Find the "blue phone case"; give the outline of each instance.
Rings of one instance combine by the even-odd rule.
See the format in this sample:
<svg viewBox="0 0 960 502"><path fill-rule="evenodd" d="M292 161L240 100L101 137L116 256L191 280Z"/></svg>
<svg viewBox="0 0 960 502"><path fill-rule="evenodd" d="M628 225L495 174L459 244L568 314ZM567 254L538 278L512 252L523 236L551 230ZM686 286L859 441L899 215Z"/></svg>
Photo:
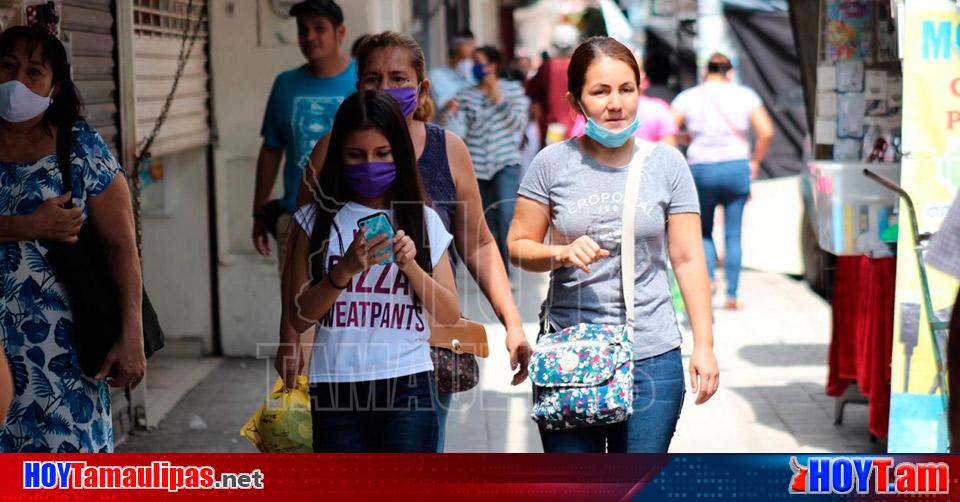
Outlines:
<svg viewBox="0 0 960 502"><path fill-rule="evenodd" d="M395 232L386 213L378 213L378 214L359 220L358 225L363 233L366 240L369 241L382 234L386 234L388 239L393 239ZM395 259L392 246L390 246L378 256L385 257L379 264L384 265L394 263Z"/></svg>

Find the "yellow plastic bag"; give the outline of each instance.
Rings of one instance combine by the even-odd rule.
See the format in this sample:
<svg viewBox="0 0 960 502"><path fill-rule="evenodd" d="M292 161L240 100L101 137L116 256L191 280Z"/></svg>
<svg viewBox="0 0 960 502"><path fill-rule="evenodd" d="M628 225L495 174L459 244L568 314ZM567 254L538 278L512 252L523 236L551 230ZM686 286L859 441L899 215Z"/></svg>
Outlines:
<svg viewBox="0 0 960 502"><path fill-rule="evenodd" d="M307 378L300 374L297 381L297 387L288 391L284 389L282 379L278 378L267 399L241 429L240 433L254 444L262 453L312 453L312 422Z"/></svg>

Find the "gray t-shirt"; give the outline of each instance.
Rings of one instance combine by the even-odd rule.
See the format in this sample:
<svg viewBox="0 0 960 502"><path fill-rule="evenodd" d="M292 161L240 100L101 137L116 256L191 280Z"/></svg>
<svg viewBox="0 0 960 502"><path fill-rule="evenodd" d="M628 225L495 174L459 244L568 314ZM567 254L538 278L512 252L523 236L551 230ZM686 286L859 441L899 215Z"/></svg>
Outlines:
<svg viewBox="0 0 960 502"><path fill-rule="evenodd" d="M587 234L611 255L592 264L588 275L578 268L559 268L551 272L552 297L549 322L557 329L581 323L623 324L625 319L621 281L620 247L623 194L628 171L627 166L613 167L601 164L581 150L575 138L544 148L531 163L520 186L519 195L547 205L551 211L550 242L559 245L568 244ZM635 360L662 354L679 346L681 339L670 292L665 249L667 215L679 213L699 213L698 197L691 173L682 155L674 148L659 143L645 162L640 188L635 227Z"/></svg>

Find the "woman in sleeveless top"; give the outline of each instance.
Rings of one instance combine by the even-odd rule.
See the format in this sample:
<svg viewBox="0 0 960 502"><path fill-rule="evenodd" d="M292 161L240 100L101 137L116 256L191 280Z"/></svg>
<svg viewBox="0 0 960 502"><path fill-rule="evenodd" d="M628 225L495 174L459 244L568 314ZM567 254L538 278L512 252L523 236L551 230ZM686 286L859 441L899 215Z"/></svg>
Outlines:
<svg viewBox="0 0 960 502"><path fill-rule="evenodd" d="M397 98L408 119L408 125L425 190L432 200L433 206L454 238L457 253L478 284L506 329L506 348L510 354L513 386L525 381L531 349L523 332L520 316L512 296L508 277L495 241L485 222L478 185L468 151L463 141L454 134L427 122L433 114L433 104L429 97L430 82L426 79L425 60L422 48L409 36L392 32L385 32L368 37L358 52L358 88L383 90ZM291 382L304 363L297 341L300 334L293 332L286 320L281 330L281 348L278 352L276 365L286 381ZM326 153L329 136L324 136L317 143L306 171L300 193L301 204L312 201L317 190L314 184ZM451 394L439 394L438 415L440 422L438 452L443 452L444 425L451 398ZM289 294L289 278L284 273L284 296ZM288 299L284 298L284 319L288 314ZM296 366L284 365L282 361L296 361Z"/></svg>

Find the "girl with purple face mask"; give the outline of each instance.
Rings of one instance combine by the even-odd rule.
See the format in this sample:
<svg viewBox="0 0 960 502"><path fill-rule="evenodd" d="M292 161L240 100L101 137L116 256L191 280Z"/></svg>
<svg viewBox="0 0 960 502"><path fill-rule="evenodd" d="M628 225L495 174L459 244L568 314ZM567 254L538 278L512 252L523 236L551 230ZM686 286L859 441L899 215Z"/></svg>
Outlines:
<svg viewBox="0 0 960 502"><path fill-rule="evenodd" d="M446 251L452 240L438 214L426 204L409 132L398 100L380 91L358 91L342 103L333 125L330 145L318 183L322 188L318 202L302 206L293 217L299 228L288 258L288 269L299 290L293 297L290 322L301 333L314 324L317 330L309 367L314 446L317 452L435 452L439 424L434 403L436 390L429 344L430 331L427 315L446 325L458 321L460 312L451 264ZM396 232L370 235L360 230L360 222L384 215Z"/></svg>
<svg viewBox="0 0 960 502"><path fill-rule="evenodd" d="M497 243L485 221L483 207L471 157L463 140L455 134L430 122L434 112L430 92L430 81L426 79L425 56L417 42L407 35L388 31L370 35L357 50L358 88L365 90L381 90L394 96L403 109L425 192L447 229L454 237L453 243L467 270L476 281L495 314L506 329L505 347L510 355L511 371L507 374L507 368L496 368L516 386L525 380L531 350L526 338ZM298 335L285 322L281 328L281 344L276 356L275 366L286 382L293 382L298 370L309 357L299 352ZM300 206L318 200L317 180L324 169L326 154L331 139L329 134L319 139L307 165L300 191ZM445 387L454 380L444 376L453 352L446 354L442 348L434 348L443 379L435 406L439 414L440 432L436 451L443 452L445 418L451 407L452 395ZM299 288L285 271L283 278L284 303L289 304L289 292ZM290 240L291 246L299 238L295 233ZM470 380L461 377L456 381Z"/></svg>

